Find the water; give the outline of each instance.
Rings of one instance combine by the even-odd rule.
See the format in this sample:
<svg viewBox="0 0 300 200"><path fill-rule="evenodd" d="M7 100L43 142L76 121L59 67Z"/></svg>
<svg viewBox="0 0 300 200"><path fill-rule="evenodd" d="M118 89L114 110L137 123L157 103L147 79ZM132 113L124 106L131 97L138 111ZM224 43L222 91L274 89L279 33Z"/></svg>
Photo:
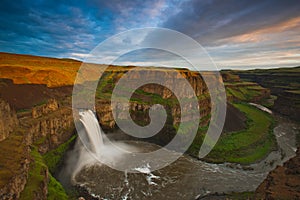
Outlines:
<svg viewBox="0 0 300 200"><path fill-rule="evenodd" d="M253 103L248 103L251 105L257 107L257 108L270 114L272 114L272 111L269 109L259 104Z"/></svg>
<svg viewBox="0 0 300 200"><path fill-rule="evenodd" d="M89 156L89 154L79 141L76 148L80 155L76 170L75 169L72 177L72 184L84 188L95 198L111 200L120 199L124 200L135 199L154 199L158 200L179 199L191 199L208 194L237 192L254 191L264 179L269 171L273 169L291 157L295 155L295 136L300 127L283 118L276 116L278 123L274 131L278 144L278 151L271 152L265 159L258 163L243 167L239 165L230 163L216 164L206 163L192 158L186 155L181 156L179 159L167 167L151 172L151 163L145 157L145 163L140 166L132 166L131 170L135 170L138 173L131 173L115 170L100 163L101 159L110 159L111 161L122 160L122 156L115 152L111 152L110 146L107 142L106 136L102 133L97 121L93 112L89 111L84 111L80 115L89 139L95 138L96 142L92 142L90 149L99 160ZM153 144L139 141L124 141L120 142L113 141L123 147L138 152L150 152L162 147ZM70 157L76 157L73 150ZM74 165L74 162L67 165Z"/></svg>
<svg viewBox="0 0 300 200"><path fill-rule="evenodd" d="M103 142L102 133L97 119L96 118L94 113L90 110L86 111L83 111L79 112L80 120L82 124L83 124L85 129L88 134L87 134L89 141L91 149L90 149L94 154L99 155L100 155L101 151L101 147L103 146Z"/></svg>
<svg viewBox="0 0 300 200"><path fill-rule="evenodd" d="M68 158L66 161L66 167L65 171L73 171L71 178L73 182L76 174L84 167L96 165L101 166L104 164L106 164L113 167L117 165L131 165L136 167L132 161L134 159L124 159L127 154L131 155L131 152L139 152L135 147L119 141L120 142L114 141L115 142L110 141L102 131L95 114L90 110L79 111L80 121L84 127L77 132L80 138L76 143L73 151L68 153ZM69 165L72 167L68 169ZM121 148L124 151L120 151Z"/></svg>

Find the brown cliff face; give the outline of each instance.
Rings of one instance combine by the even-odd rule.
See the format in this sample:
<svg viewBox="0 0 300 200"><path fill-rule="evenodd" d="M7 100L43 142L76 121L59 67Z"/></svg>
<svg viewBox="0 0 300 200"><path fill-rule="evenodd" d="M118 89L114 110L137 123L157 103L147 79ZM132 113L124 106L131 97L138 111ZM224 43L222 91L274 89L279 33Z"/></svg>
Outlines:
<svg viewBox="0 0 300 200"><path fill-rule="evenodd" d="M273 109L274 111L286 116L296 121L299 121L300 105L299 97L300 95L299 87L300 83L299 79L300 73L300 67L296 67L292 68L288 68L268 69L259 69L247 71L237 71L233 72L241 77L241 79L253 81L261 85L266 88L269 88L272 95L277 96L277 99L275 99Z"/></svg>
<svg viewBox="0 0 300 200"><path fill-rule="evenodd" d="M256 193L256 198L259 199L300 199L300 148L298 148L296 156L292 158L283 164L283 166L277 166L274 170L269 173L267 177L261 185L257 188Z"/></svg>
<svg viewBox="0 0 300 200"><path fill-rule="evenodd" d="M126 82L129 86L135 85L135 82L141 79L154 80L163 80L171 86L177 89L179 95L184 98L182 106L180 105L177 98L172 91L172 88L168 88L161 85L151 83L142 86L135 91L131 97L129 104L129 112L133 121L140 126L144 126L150 124L149 109L155 104L159 104L163 106L168 116L166 123L162 130L153 137L145 139L146 141L155 143L161 145L165 145L170 142L172 138L176 135L176 129L181 123L195 121L194 106L199 106L199 113L202 119L199 126L207 126L209 122L210 116L211 104L210 99L206 85L199 73L186 70L155 69L137 68L132 72L124 77L125 71L113 71L111 66L103 75L99 83L99 88L97 91L98 98L96 100L96 110L101 127L105 130L110 130L118 128L112 114L112 109L117 111L116 118L123 120L132 120L125 118L126 106L122 103L116 102L111 105L111 92L121 77L125 78ZM190 100L192 96L188 94L184 85L183 86L183 81L188 81L198 100L198 105L193 105ZM212 81L221 81L219 80L209 80ZM130 139L138 139L136 138L127 138ZM186 127L190 125L186 123Z"/></svg>
<svg viewBox="0 0 300 200"><path fill-rule="evenodd" d="M58 108L58 104L56 100L55 99L52 99L48 100L47 104L43 105L44 106L34 107L32 110L32 118L36 119L37 118L52 112L57 110Z"/></svg>
<svg viewBox="0 0 300 200"><path fill-rule="evenodd" d="M22 131L14 129L13 133L10 134L5 140L1 141L0 146L0 178L0 199L19 199L20 193L24 188L27 181L30 162L30 149L26 141L26 135Z"/></svg>
<svg viewBox="0 0 300 200"><path fill-rule="evenodd" d="M12 80L8 79L4 79L0 77L0 97L4 100L9 103L12 108L17 111L24 111L32 108L37 105L41 104L41 102L46 102L50 99L58 99L60 100L69 96L71 96L72 92L72 86L66 86L53 88L49 88L45 85L39 84L15 84Z"/></svg>
<svg viewBox="0 0 300 200"><path fill-rule="evenodd" d="M28 137L29 143L33 143L37 144L39 148L39 152L43 154L52 149L57 147L66 141L73 135L74 131L74 125L73 120L72 111L70 107L66 106L59 107L59 105L55 99L50 99L46 104L39 106L33 108L31 112L31 116L25 116L20 119L23 127L25 127L28 132Z"/></svg>
<svg viewBox="0 0 300 200"><path fill-rule="evenodd" d="M0 153L0 177L0 199L17 199L20 193L25 186L27 180L29 165L29 148L24 141L24 137L23 133L16 129L19 124L15 111L10 108L9 104L4 101L0 98Z"/></svg>
<svg viewBox="0 0 300 200"><path fill-rule="evenodd" d="M101 101L101 100L97 102L98 106L96 106L96 110L98 117L100 123L103 128L107 130L117 128L116 123L113 117L112 109L118 109L117 117L122 120L122 112L126 112L125 106L120 105L111 105L111 101ZM150 121L148 113L149 110L152 105L147 104L139 102L130 102L129 109L132 119L138 121L144 121L147 125ZM171 116L172 120L171 125L178 126L182 122L187 122L192 120L191 116L187 115L181 119L181 110L179 104L176 104L171 106L165 106L165 107ZM199 100L200 110L201 117L204 118L210 114L210 102L208 98L203 100ZM202 127L203 126L207 125L208 121L206 120L201 122ZM185 104L186 109L193 106L190 104Z"/></svg>
<svg viewBox="0 0 300 200"><path fill-rule="evenodd" d="M30 153L31 149L30 146L34 144L38 147L38 151L43 154L52 149L67 141L74 134L74 128L71 108L67 106L59 106L58 102L50 98L46 104L34 107L32 111L28 111L18 114L20 122L16 125L12 126L10 135L0 143L0 151L2 152L0 155L0 174L1 178L0 185L0 199L18 199L27 182L29 169L36 161L31 157ZM48 170L46 167L41 175L44 176L43 182L41 182L39 188L34 195L36 199L46 199L47 194L48 176ZM0 112L5 117L0 120L7 120L7 117L13 116L12 121L16 120L17 116L8 106L8 104L2 104L5 111L9 111L9 113Z"/></svg>
<svg viewBox="0 0 300 200"><path fill-rule="evenodd" d="M162 79L170 85L176 88L180 96L182 96L187 99L192 98L187 93L182 81L188 81L199 100L200 112L201 116L204 117L210 113L211 106L207 88L205 83L199 73L186 70L180 70L156 69L136 68L134 72L130 73L126 78L126 82L129 86L135 84L135 81L142 78L152 80ZM131 96L130 109L134 113L142 112L147 113L151 105L158 103L169 107L173 121L173 125L178 125L180 122L181 111L177 100L171 89L157 84L147 84L137 89L138 90ZM111 110L111 106L116 110L116 105L110 105L111 92L115 85L124 74L127 71L112 71L113 66L103 74L102 78L98 83L102 83L100 93L105 95L100 95L96 103L96 108L100 122L105 128L113 128L115 124ZM184 110L190 110L187 108L192 108L191 103L187 102L182 106ZM125 111L125 106L118 104L118 110ZM185 121L191 120L188 116L182 120ZM149 121L147 118L141 120ZM136 118L133 113L132 118ZM121 118L123 116L117 116Z"/></svg>
<svg viewBox="0 0 300 200"><path fill-rule="evenodd" d="M0 100L0 141L5 140L17 125L18 127L18 120L15 111L11 109L11 108L8 103L7 103L1 99Z"/></svg>
<svg viewBox="0 0 300 200"><path fill-rule="evenodd" d="M278 95L274 105L273 108L275 111L280 113L294 120L299 122L300 120L300 92L288 91L284 91Z"/></svg>

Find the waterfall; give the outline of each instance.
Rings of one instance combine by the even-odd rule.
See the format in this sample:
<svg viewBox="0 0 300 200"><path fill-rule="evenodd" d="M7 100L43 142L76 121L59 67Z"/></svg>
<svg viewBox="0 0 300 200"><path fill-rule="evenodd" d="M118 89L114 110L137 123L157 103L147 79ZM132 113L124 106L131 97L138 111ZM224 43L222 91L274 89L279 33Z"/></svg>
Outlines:
<svg viewBox="0 0 300 200"><path fill-rule="evenodd" d="M89 145L90 151L91 151L97 155L98 155L102 152L100 150L103 146L103 138L101 129L97 119L93 111L89 110L84 110L86 111L81 111L79 112L80 120L84 127L86 131L86 135L87 135L89 141Z"/></svg>
<svg viewBox="0 0 300 200"><path fill-rule="evenodd" d="M125 155L133 155L132 152L139 152L139 149L122 141L116 141L108 138L102 130L96 117L95 113L91 110L80 110L79 113L79 120L82 125L78 130L79 139L78 138L70 155L66 162L67 162L66 170L71 171L72 173L71 178L71 182L75 180L76 175L82 168L86 167L90 167L94 165L108 165L113 168L117 168L115 167L124 165L128 167L128 163L132 165L134 163L127 159Z"/></svg>

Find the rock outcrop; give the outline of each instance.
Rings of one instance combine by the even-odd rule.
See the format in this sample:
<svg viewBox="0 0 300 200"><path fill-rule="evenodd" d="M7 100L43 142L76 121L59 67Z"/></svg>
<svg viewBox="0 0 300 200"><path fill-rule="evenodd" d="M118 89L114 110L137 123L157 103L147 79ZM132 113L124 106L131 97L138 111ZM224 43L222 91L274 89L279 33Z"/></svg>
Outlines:
<svg viewBox="0 0 300 200"><path fill-rule="evenodd" d="M29 166L30 164L29 154L29 150L27 148L26 151L24 153L24 157L16 162L20 163L19 164L19 167L16 172L10 179L9 181L5 182L5 184L4 185L0 184L1 188L0 189L0 199L6 200L10 200L19 199L20 195L20 194L23 190L27 182ZM10 155L13 156L13 154Z"/></svg>
<svg viewBox="0 0 300 200"><path fill-rule="evenodd" d="M23 190L27 181L30 162L30 148L26 142L26 135L21 130L15 129L5 140L1 141L0 146L0 173L1 177L0 182L0 199L6 200L7 199L19 199L20 194Z"/></svg>
<svg viewBox="0 0 300 200"><path fill-rule="evenodd" d="M300 120L300 92L289 91L285 91L279 94L278 94L277 98L273 107L273 109L277 112L289 117L289 118L294 119L294 120L299 122Z"/></svg>
<svg viewBox="0 0 300 200"><path fill-rule="evenodd" d="M72 109L68 106L59 106L58 102L54 99L49 99L47 103L43 105L34 107L31 112L31 117L30 114L24 116L20 120L21 125L28 131L27 138L30 141L27 143L33 143L38 145L39 152L43 154L52 149L57 147L61 144L65 142L73 135L75 127L73 122Z"/></svg>
<svg viewBox="0 0 300 200"><path fill-rule="evenodd" d="M206 85L199 73L185 70L151 69L139 68L126 77L126 81L129 86L141 78L154 79L161 79L176 89L179 95L187 99L192 98L187 93L186 88L184 88L182 82L187 80L190 84L198 99L201 117L205 117L210 113L211 105L210 99ZM172 89L156 84L146 84L138 89L132 96L128 110L133 111L132 118L135 119L134 113L148 113L150 106L156 103L163 104L166 109L169 108L169 112L172 116L173 121L173 125L177 126L180 122L181 110L175 95L173 94ZM126 72L127 71L108 71L103 74L102 78L99 82L102 84L100 93L107 95L103 97L101 95L96 102L96 109L101 124L106 128L114 128L115 124L111 110L114 109L119 109L121 114L126 108L124 105L116 104L111 105L110 98L113 87ZM193 106L189 103L185 103L182 107L190 108ZM190 118L186 117L183 121L191 120ZM149 121L149 119L139 119L142 120ZM213 81L221 81L219 80L210 80ZM121 115L116 117L122 118ZM182 109L186 111L190 109ZM147 115L144 116L147 118Z"/></svg>
<svg viewBox="0 0 300 200"><path fill-rule="evenodd" d="M8 103L1 99L0 100L0 141L1 141L7 138L9 135L19 123L17 117L16 112L13 110L11 108Z"/></svg>
<svg viewBox="0 0 300 200"><path fill-rule="evenodd" d="M249 80L257 83L266 88L270 89L271 95L277 96L277 100L275 97L274 103L273 110L294 120L299 122L300 104L300 99L299 101L300 92L299 88L300 84L299 78L300 74L300 67L296 67L292 68L267 69L261 69L246 71L233 71L232 73L239 75L243 80L249 81Z"/></svg>
<svg viewBox="0 0 300 200"><path fill-rule="evenodd" d="M43 116L44 116L49 113L57 110L58 108L58 104L56 100L54 99L50 99L46 104L38 107L34 107L32 110L32 118L36 119L37 118Z"/></svg>
<svg viewBox="0 0 300 200"><path fill-rule="evenodd" d="M257 188L256 193L256 199L300 199L300 148L298 148L296 156L292 158L283 164L283 166L278 166L272 171L268 175L261 185Z"/></svg>
<svg viewBox="0 0 300 200"><path fill-rule="evenodd" d="M25 136L17 128L19 124L19 120L17 118L16 112L12 109L8 103L0 99L0 163L0 172L1 176L0 183L0 199L18 199L20 192L24 189L27 179L29 167L30 160L29 153L29 148L25 142Z"/></svg>
<svg viewBox="0 0 300 200"><path fill-rule="evenodd" d="M38 149L39 153L43 154L65 142L74 134L74 126L71 107L67 106L59 106L59 103L54 99L49 99L47 103L39 106L34 107L31 111L28 111L20 115L19 123L16 126L17 120L17 115L11 110L10 110L8 105L1 102L5 111L10 111L7 113L1 112L5 117L3 120L9 119L16 124L9 129L11 133L7 138L0 143L0 163L1 176L0 187L0 199L18 199L27 182L29 169L30 166L37 162L30 154L32 150L31 146L34 144ZM40 175L44 176L44 178L35 194L34 192L35 199L47 199L48 171L47 166Z"/></svg>

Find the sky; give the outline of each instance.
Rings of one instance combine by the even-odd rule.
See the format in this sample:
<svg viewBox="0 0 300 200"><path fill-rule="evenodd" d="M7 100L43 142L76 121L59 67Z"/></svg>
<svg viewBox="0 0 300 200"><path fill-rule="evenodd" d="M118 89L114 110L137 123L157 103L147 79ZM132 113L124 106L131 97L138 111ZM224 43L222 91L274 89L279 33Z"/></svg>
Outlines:
<svg viewBox="0 0 300 200"><path fill-rule="evenodd" d="M202 45L219 68L241 69L258 68L285 67L300 66L300 0L294 0L161 0L111 0L107 1L97 0L77 0L69 1L21 0L17 1L7 0L0 0L0 52L5 52L84 60L97 45L114 35L134 28L155 27L167 28L183 33L197 41ZM150 50L142 52L134 52L118 60L122 64L151 64L151 59L162 62L174 58L167 53ZM112 53L118 50L118 45L113 45L106 54Z"/></svg>

